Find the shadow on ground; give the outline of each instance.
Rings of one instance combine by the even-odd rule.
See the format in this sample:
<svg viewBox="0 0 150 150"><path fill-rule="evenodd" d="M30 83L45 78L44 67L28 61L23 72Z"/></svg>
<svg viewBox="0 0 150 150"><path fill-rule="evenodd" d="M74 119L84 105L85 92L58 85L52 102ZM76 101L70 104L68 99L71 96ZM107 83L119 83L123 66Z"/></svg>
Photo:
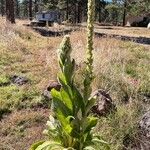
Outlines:
<svg viewBox="0 0 150 150"><path fill-rule="evenodd" d="M95 35L98 37L107 37L114 38L125 41L131 41L137 43L150 45L150 38L146 37L136 37L126 36L122 35L110 34L103 33L95 32Z"/></svg>

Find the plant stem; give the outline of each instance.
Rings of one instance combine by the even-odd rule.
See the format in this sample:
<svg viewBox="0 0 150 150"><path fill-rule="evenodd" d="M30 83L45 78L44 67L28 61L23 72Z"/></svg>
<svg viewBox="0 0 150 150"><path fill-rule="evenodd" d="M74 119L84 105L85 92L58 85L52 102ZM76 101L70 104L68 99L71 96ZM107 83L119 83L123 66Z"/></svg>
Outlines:
<svg viewBox="0 0 150 150"><path fill-rule="evenodd" d="M94 27L95 5L95 0L88 0L88 13L87 30L87 41L86 58L86 71L84 83L84 95L85 109L86 111L86 105L87 107L88 100L92 91L91 85L93 78L93 49L94 51L93 44ZM81 135L79 143L80 144L79 146L79 150L81 150L85 147L82 146L84 146L83 142L84 136L83 138L84 133L82 132L85 132L81 130L80 136ZM88 116L87 112L86 114L85 112L82 116L81 120L81 124L83 123ZM82 125L81 128L82 129L83 129Z"/></svg>
<svg viewBox="0 0 150 150"><path fill-rule="evenodd" d="M89 97L91 92L91 83L93 79L93 53L92 53L94 49L93 46L93 39L94 31L94 27L93 23L94 25L95 7L95 0L88 0L88 13L87 30L87 41L86 58L86 65L87 63L86 70L86 74L84 84L84 97L86 101Z"/></svg>

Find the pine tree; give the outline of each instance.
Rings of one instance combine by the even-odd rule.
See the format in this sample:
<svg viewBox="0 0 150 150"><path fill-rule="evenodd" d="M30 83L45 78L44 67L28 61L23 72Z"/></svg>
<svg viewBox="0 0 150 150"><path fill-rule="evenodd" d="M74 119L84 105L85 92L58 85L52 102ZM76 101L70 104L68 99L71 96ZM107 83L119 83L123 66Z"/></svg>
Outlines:
<svg viewBox="0 0 150 150"><path fill-rule="evenodd" d="M58 0L58 5L57 5L60 10L65 11L65 19L68 20L69 20L69 19L70 9L69 11L70 3L68 3L72 1L66 0Z"/></svg>
<svg viewBox="0 0 150 150"><path fill-rule="evenodd" d="M20 7L21 7L21 11L20 9L21 13L21 15L24 19L24 17L27 18L29 13L28 8L29 10L28 4L28 0L23 0Z"/></svg>
<svg viewBox="0 0 150 150"><path fill-rule="evenodd" d="M31 21L33 17L32 10L32 0L29 0L29 18Z"/></svg>
<svg viewBox="0 0 150 150"><path fill-rule="evenodd" d="M6 20L12 23L12 24L15 23L15 19L14 8L14 1L12 0L6 0Z"/></svg>
<svg viewBox="0 0 150 150"><path fill-rule="evenodd" d="M16 17L20 17L20 0L15 0L15 15Z"/></svg>
<svg viewBox="0 0 150 150"><path fill-rule="evenodd" d="M99 23L106 19L107 18L106 15L107 17L107 12L105 8L105 6L108 4L103 0L96 0L96 6L95 10L96 8L95 14L96 12L95 16L96 22L98 20Z"/></svg>
<svg viewBox="0 0 150 150"><path fill-rule="evenodd" d="M0 5L1 9L0 7L1 11L1 15L4 16L5 12L5 5L4 0L2 0L0 1Z"/></svg>
<svg viewBox="0 0 150 150"><path fill-rule="evenodd" d="M38 2L38 0L35 0L34 3L35 14L36 13L37 13L39 9Z"/></svg>
<svg viewBox="0 0 150 150"><path fill-rule="evenodd" d="M124 27L126 23L126 19L127 7L127 0L124 0L124 4L123 15L123 25Z"/></svg>

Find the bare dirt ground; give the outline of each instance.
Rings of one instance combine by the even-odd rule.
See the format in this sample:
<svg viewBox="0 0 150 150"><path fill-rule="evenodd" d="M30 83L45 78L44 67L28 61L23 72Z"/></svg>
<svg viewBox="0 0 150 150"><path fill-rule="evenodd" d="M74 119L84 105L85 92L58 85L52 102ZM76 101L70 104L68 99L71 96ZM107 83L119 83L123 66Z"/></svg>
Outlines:
<svg viewBox="0 0 150 150"><path fill-rule="evenodd" d="M134 37L145 37L150 38L150 30L146 28L136 27L123 27L107 26L95 26L95 32L105 33L108 34L112 34L123 35L131 37L133 36Z"/></svg>

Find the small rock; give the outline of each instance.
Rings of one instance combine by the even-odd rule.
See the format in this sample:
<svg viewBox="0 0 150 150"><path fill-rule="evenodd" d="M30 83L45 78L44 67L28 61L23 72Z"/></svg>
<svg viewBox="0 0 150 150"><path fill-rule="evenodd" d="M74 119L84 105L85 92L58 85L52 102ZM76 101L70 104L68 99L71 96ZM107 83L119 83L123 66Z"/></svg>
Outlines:
<svg viewBox="0 0 150 150"><path fill-rule="evenodd" d="M146 112L148 113L145 113L139 123L139 129L137 134L136 141L135 140L136 145L135 150L150 150L150 111Z"/></svg>
<svg viewBox="0 0 150 150"><path fill-rule="evenodd" d="M58 91L60 91L61 87L61 85L56 81L50 81L50 82L47 86L43 93L42 94L46 100L51 100L52 98L51 94L50 93L50 92L53 88L57 90Z"/></svg>
<svg viewBox="0 0 150 150"><path fill-rule="evenodd" d="M26 77L14 75L14 76L11 77L11 82L20 86L25 84L29 82L29 81Z"/></svg>
<svg viewBox="0 0 150 150"><path fill-rule="evenodd" d="M140 129L145 136L149 138L150 138L150 111L149 111L145 114L144 115L141 120L139 124Z"/></svg>
<svg viewBox="0 0 150 150"><path fill-rule="evenodd" d="M113 103L112 99L108 93L106 93L106 91L100 89L96 91L92 94L92 97L97 96L97 100L96 105L92 107L92 112L97 115L100 116L105 116L110 113L116 111L116 107Z"/></svg>
<svg viewBox="0 0 150 150"><path fill-rule="evenodd" d="M47 91L51 91L53 88L57 90L58 91L60 91L61 87L61 84L56 81L50 81L50 82L47 87L47 89L46 87Z"/></svg>
<svg viewBox="0 0 150 150"><path fill-rule="evenodd" d="M49 91L48 90L44 90L44 92L42 94L45 100L52 100L52 97Z"/></svg>

